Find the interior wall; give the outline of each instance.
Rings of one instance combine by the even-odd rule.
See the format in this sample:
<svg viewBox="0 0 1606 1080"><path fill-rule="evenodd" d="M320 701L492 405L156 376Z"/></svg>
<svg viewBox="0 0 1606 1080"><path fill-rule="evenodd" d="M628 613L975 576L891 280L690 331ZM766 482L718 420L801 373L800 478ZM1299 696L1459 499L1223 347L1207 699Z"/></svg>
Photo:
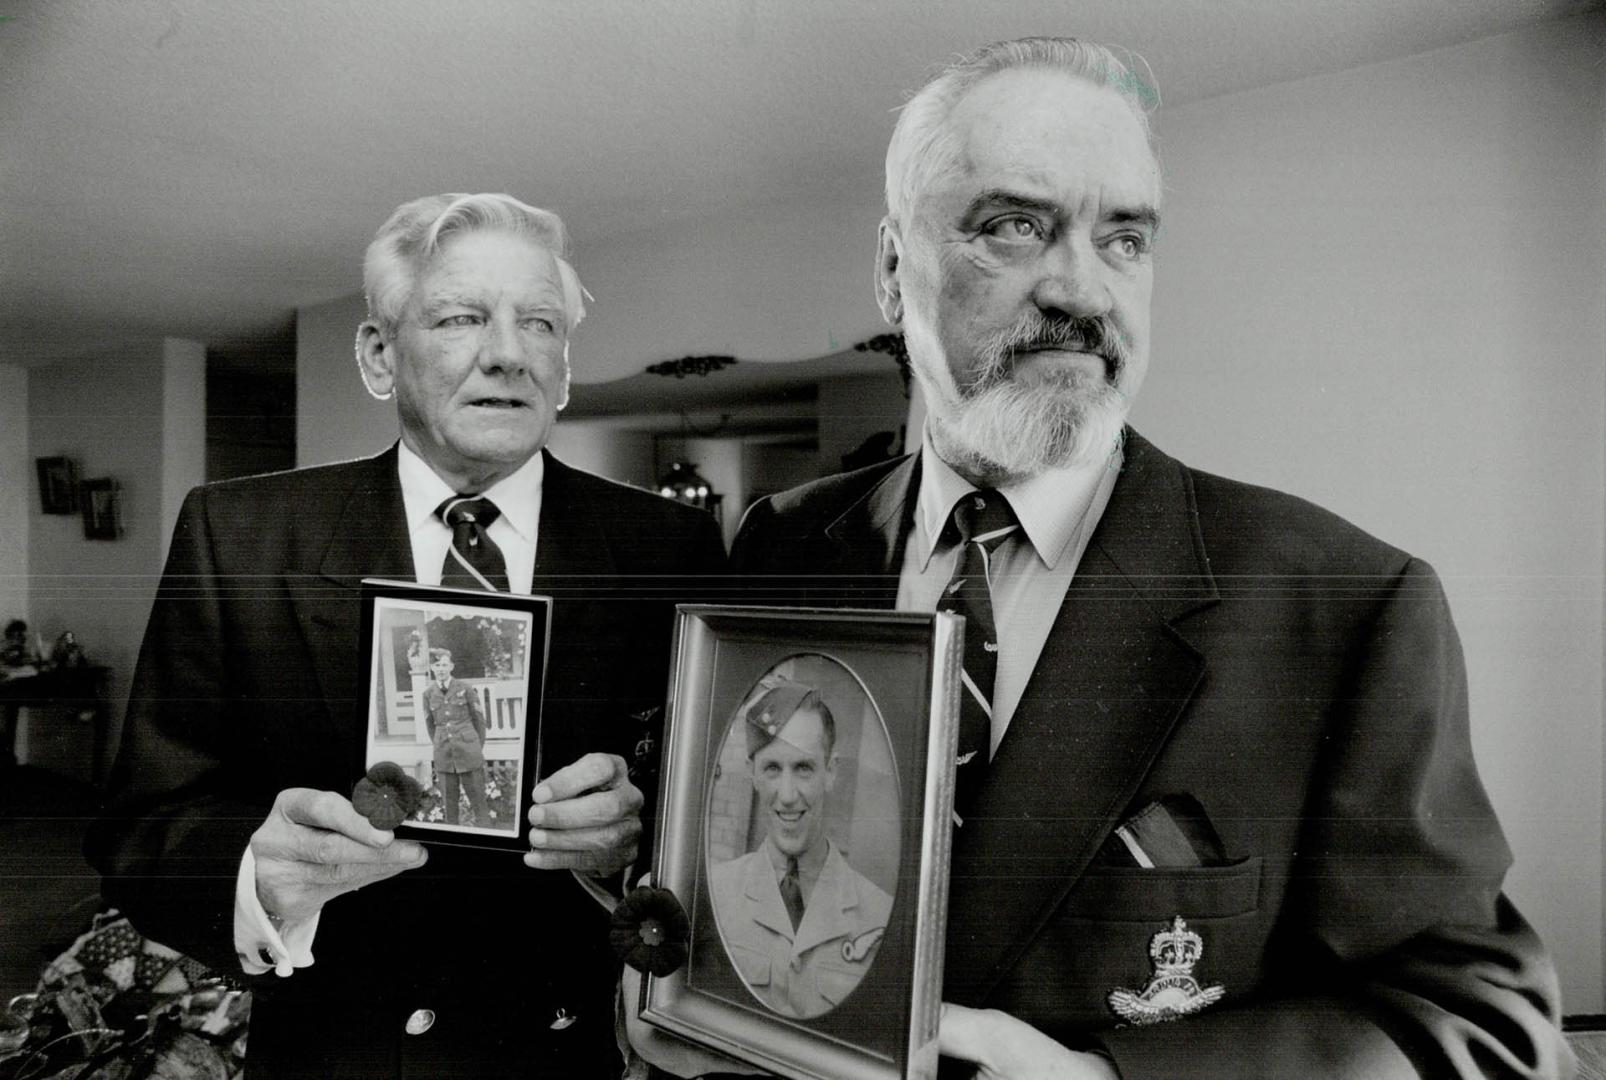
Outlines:
<svg viewBox="0 0 1606 1080"><path fill-rule="evenodd" d="M745 450L744 440L740 437L704 438L684 438L676 436L659 436L655 441L656 474L662 476L674 462L688 462L708 482L713 491L722 496L717 515L724 544L728 550L734 539L737 527L749 501L748 490L748 476L744 468Z"/></svg>
<svg viewBox="0 0 1606 1080"><path fill-rule="evenodd" d="M30 620L28 529L31 505L37 505L37 483L34 464L29 452L28 395L28 369L16 365L0 364L0 625L16 618Z"/></svg>
<svg viewBox="0 0 1606 1080"><path fill-rule="evenodd" d="M648 432L628 430L604 421L560 418L548 439L548 447L563 463L621 482L645 488L652 488L655 475L653 436Z"/></svg>
<svg viewBox="0 0 1606 1080"><path fill-rule="evenodd" d="M1598 214L1606 199L1601 156L1606 108L1606 16L1592 15L1360 69L1160 111L1156 120L1167 187L1156 274L1153 365L1133 420L1151 439L1198 467L1302 494L1432 563L1443 579L1468 657L1475 753L1517 859L1507 890L1549 943L1560 967L1569 1012L1602 1012L1603 570L1606 566L1606 278Z"/></svg>
<svg viewBox="0 0 1606 1080"><path fill-rule="evenodd" d="M909 402L903 391L903 381L894 364L889 359L886 371L869 375L823 380L818 387L818 426L820 471L822 475L843 470L845 457L861 447L867 438L885 432L892 433L893 441L889 449L901 446L900 437L907 417Z"/></svg>
<svg viewBox="0 0 1606 1080"><path fill-rule="evenodd" d="M164 563L183 501L190 489L205 480L206 445L206 348L202 342L167 337L162 343L162 476L159 534L162 539L162 559Z"/></svg>
<svg viewBox="0 0 1606 1080"><path fill-rule="evenodd" d="M834 352L886 330L870 291L877 227L881 214L879 161L867 161L862 177L846 178L790 203L729 210L712 219L685 221L657 230L588 243L584 235L575 237L577 271L596 298L576 336L576 378L583 382L600 382L639 373L647 364L688 355L727 354L749 361L808 359Z"/></svg>
<svg viewBox="0 0 1606 1080"><path fill-rule="evenodd" d="M109 688L115 726L119 725L170 532L171 491L201 482L203 450L173 447L173 459L164 459L168 428L199 444L204 426L204 383L195 371L195 387L184 385L181 376L195 368L194 357L205 353L196 343L137 338L94 356L32 369L27 380L28 458L65 455L77 460L81 479L109 477L118 482L122 535L116 540L86 540L81 516L42 515L35 498L28 507L28 562L32 584L31 623L48 643L70 628L91 661L111 667Z"/></svg>
<svg viewBox="0 0 1606 1080"><path fill-rule="evenodd" d="M366 313L366 304L359 293L296 311L296 466L301 467L369 456L384 449L399 436L394 402L376 400L365 391L355 359L355 334ZM353 252L354 283L360 283L360 252Z"/></svg>

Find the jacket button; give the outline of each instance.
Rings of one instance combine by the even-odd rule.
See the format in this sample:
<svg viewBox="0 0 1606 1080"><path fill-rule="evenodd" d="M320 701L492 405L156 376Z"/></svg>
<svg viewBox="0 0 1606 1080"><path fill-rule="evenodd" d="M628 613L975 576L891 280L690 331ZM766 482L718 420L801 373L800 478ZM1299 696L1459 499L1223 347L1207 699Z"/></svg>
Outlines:
<svg viewBox="0 0 1606 1080"><path fill-rule="evenodd" d="M417 1009L408 1018L405 1025L406 1032L410 1035L420 1035L428 1031L434 1024L436 1017L435 1011L428 1009Z"/></svg>
<svg viewBox="0 0 1606 1080"><path fill-rule="evenodd" d="M578 1017L567 1013L565 1009L560 1008L556 1011L555 1018L549 1025L550 1029L556 1031L562 1031L573 1025L577 1021Z"/></svg>

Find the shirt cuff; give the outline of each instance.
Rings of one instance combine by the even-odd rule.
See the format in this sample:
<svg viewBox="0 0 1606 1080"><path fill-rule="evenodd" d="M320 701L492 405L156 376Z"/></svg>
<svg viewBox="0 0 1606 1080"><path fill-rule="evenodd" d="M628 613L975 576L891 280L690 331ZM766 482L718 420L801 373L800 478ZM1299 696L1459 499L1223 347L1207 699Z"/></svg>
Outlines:
<svg viewBox="0 0 1606 1080"><path fill-rule="evenodd" d="M601 906L611 914L617 906L634 870L633 864L622 872L616 872L599 877L577 870L571 870L571 874L584 890Z"/></svg>
<svg viewBox="0 0 1606 1080"><path fill-rule="evenodd" d="M308 967L314 963L311 947L320 917L319 912L301 920L281 922L276 926L263 907L257 895L255 858L248 847L242 858L236 884L234 912L234 941L239 962L246 975L261 975L271 970L281 977L289 977L296 968Z"/></svg>

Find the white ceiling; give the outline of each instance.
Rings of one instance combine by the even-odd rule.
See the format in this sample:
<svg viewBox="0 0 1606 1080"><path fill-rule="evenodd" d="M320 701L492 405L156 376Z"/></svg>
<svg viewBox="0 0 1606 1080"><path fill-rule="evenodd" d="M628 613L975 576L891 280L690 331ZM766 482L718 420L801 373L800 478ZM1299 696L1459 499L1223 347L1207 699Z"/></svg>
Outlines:
<svg viewBox="0 0 1606 1080"><path fill-rule="evenodd" d="M294 308L356 291L360 252L382 216L403 199L443 190L510 190L560 210L583 243L753 204L798 197L841 176L874 173L898 104L943 59L988 40L1031 33L1069 33L1131 47L1149 61L1170 105L1460 43L1594 7L1588 0L1148 0L1144 2L1037 0L456 0L41 0L0 6L0 362L37 363L80 354L93 342L131 334L173 334L217 343L286 335Z"/></svg>

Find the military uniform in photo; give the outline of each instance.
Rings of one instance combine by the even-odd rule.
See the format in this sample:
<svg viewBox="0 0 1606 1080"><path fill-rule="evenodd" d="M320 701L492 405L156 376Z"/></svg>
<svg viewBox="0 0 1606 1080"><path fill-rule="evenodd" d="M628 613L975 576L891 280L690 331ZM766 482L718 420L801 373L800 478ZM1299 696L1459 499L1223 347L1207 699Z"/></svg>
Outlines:
<svg viewBox="0 0 1606 1080"><path fill-rule="evenodd" d="M834 1009L853 991L873 963L893 905L891 896L849 865L838 847L831 842L820 876L806 900L801 921L794 930L782 896L769 843L754 851L716 866L711 873L711 893L721 935L744 983L769 1007L787 1016L812 1017Z"/></svg>

